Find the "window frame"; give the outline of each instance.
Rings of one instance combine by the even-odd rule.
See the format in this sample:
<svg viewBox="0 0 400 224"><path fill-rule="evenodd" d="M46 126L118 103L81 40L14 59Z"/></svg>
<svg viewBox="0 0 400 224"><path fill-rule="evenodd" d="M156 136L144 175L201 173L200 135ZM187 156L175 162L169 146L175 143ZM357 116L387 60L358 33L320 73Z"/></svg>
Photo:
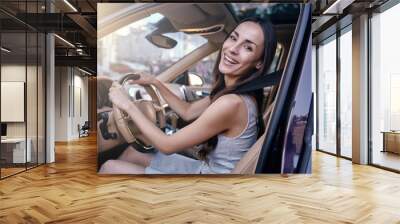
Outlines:
<svg viewBox="0 0 400 224"><path fill-rule="evenodd" d="M329 36L324 39L320 40L316 45L316 90L316 119L318 123L319 119L319 111L320 109L318 104L320 91L319 88L319 79L320 75L319 72L320 60L319 51L320 45L328 43L332 41L336 41L336 62L335 60L336 66L336 152L334 153L328 151L320 148L319 137L319 126L317 122L316 127L316 151L322 152L348 160L352 161L352 158L342 155L341 144L341 124L340 111L341 113L340 107L341 101L340 92L341 71L340 64L340 41L341 36L348 32L352 32L352 22L340 29L337 29L336 32Z"/></svg>

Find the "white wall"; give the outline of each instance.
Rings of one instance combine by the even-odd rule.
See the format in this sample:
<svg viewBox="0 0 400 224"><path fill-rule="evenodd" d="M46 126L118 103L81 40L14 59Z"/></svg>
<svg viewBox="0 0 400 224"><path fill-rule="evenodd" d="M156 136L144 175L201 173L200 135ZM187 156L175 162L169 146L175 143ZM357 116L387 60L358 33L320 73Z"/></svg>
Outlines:
<svg viewBox="0 0 400 224"><path fill-rule="evenodd" d="M55 141L68 141L68 119L69 115L68 110L68 102L69 98L68 94L69 78L68 71L69 71L67 67L56 67L55 70Z"/></svg>
<svg viewBox="0 0 400 224"><path fill-rule="evenodd" d="M18 81L25 82L26 67L21 65L2 65L1 68L1 80L4 81ZM25 122L7 122L7 137L25 137ZM7 108L1 108L1 110L7 110Z"/></svg>
<svg viewBox="0 0 400 224"><path fill-rule="evenodd" d="M75 115L74 117L72 125L73 129L72 132L74 136L78 136L78 129L76 128L78 124L83 125L85 121L88 121L88 79L87 77L83 77L79 75L75 75L74 78L74 101L75 99L74 106ZM80 91L80 93L77 92Z"/></svg>
<svg viewBox="0 0 400 224"><path fill-rule="evenodd" d="M44 136L45 132L44 129L45 123L43 110L44 110L44 87L43 79L44 75L41 66L33 66L29 65L27 66L19 64L3 64L1 67L1 82L24 82L26 87L26 107L24 102L20 112L21 112L27 116L22 122L7 122L7 137L12 138L25 138L26 135L29 140L31 150L32 160L34 163L38 157L40 163L44 163L44 154L45 147ZM13 113L12 108L8 107L1 107L2 112ZM20 90L20 94L24 94L24 90ZM8 96L2 95L3 98Z"/></svg>
<svg viewBox="0 0 400 224"><path fill-rule="evenodd" d="M56 80L55 87L56 85L55 98L55 127L56 125L55 141L67 141L77 139L79 135L78 130L78 124L82 126L88 119L88 78L77 69L70 67L56 67ZM81 107L81 114L79 108L79 107Z"/></svg>
<svg viewBox="0 0 400 224"><path fill-rule="evenodd" d="M30 66L25 67L25 65L15 65L9 64L11 65L1 65L1 81L10 81L26 82L25 77L26 71L30 74L36 73L36 67ZM7 122L7 137L25 137L25 131L26 121L24 122ZM27 103L30 108L27 112L36 111L36 105L37 107L36 98L36 88L27 88ZM36 123L37 117L36 113L27 113L27 117L28 123L33 121ZM36 125L33 128L33 124L29 123L28 125L28 137L30 137L29 134L31 133L30 128L36 129ZM29 85L36 86L36 80L29 80ZM1 108L1 110L6 110L9 108ZM34 102L34 104L31 103Z"/></svg>

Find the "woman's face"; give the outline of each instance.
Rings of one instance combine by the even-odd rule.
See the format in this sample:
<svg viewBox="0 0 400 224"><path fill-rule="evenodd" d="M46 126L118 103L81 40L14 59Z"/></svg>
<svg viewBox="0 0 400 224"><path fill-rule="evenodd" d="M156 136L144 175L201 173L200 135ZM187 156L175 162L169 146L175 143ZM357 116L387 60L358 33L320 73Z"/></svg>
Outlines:
<svg viewBox="0 0 400 224"><path fill-rule="evenodd" d="M245 74L254 68L260 69L262 65L262 56L264 49L264 37L262 29L259 24L254 22L248 21L242 23L238 26L236 28L224 42L221 51L221 57L219 65L219 71L226 75L235 76L239 76Z"/></svg>

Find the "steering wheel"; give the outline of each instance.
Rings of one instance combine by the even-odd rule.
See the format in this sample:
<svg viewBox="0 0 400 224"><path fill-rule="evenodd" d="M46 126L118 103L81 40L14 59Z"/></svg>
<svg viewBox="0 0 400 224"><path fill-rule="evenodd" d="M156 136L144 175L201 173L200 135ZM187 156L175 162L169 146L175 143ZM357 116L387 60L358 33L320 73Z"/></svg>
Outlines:
<svg viewBox="0 0 400 224"><path fill-rule="evenodd" d="M130 118L127 113L120 109L115 105L113 105L113 115L117 128L119 132L123 137L127 143L131 144L139 151L144 152L152 150L153 146L149 144L150 142L140 131L133 122ZM151 100L140 99L136 99L131 96L130 97L132 101L147 118L157 126L160 128L165 128L165 111L161 103L160 97L157 94L153 86L149 85L141 85L147 93L151 98ZM126 74L119 82L124 89L129 80L136 80L140 78L140 74Z"/></svg>

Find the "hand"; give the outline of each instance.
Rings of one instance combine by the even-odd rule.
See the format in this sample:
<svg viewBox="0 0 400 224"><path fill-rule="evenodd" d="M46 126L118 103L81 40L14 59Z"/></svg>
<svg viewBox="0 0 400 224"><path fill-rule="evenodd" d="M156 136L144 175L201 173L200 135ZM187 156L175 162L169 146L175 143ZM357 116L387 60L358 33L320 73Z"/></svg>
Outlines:
<svg viewBox="0 0 400 224"><path fill-rule="evenodd" d="M114 82L110 88L109 91L109 98L111 102L119 108L125 111L127 111L131 108L129 107L135 106L131 101L127 93L122 87L121 85L116 82Z"/></svg>
<svg viewBox="0 0 400 224"><path fill-rule="evenodd" d="M143 73L138 73L138 74L140 78L135 80L129 80L128 83L131 84L148 85L153 84L151 85L155 85L156 79L155 77L149 74Z"/></svg>

